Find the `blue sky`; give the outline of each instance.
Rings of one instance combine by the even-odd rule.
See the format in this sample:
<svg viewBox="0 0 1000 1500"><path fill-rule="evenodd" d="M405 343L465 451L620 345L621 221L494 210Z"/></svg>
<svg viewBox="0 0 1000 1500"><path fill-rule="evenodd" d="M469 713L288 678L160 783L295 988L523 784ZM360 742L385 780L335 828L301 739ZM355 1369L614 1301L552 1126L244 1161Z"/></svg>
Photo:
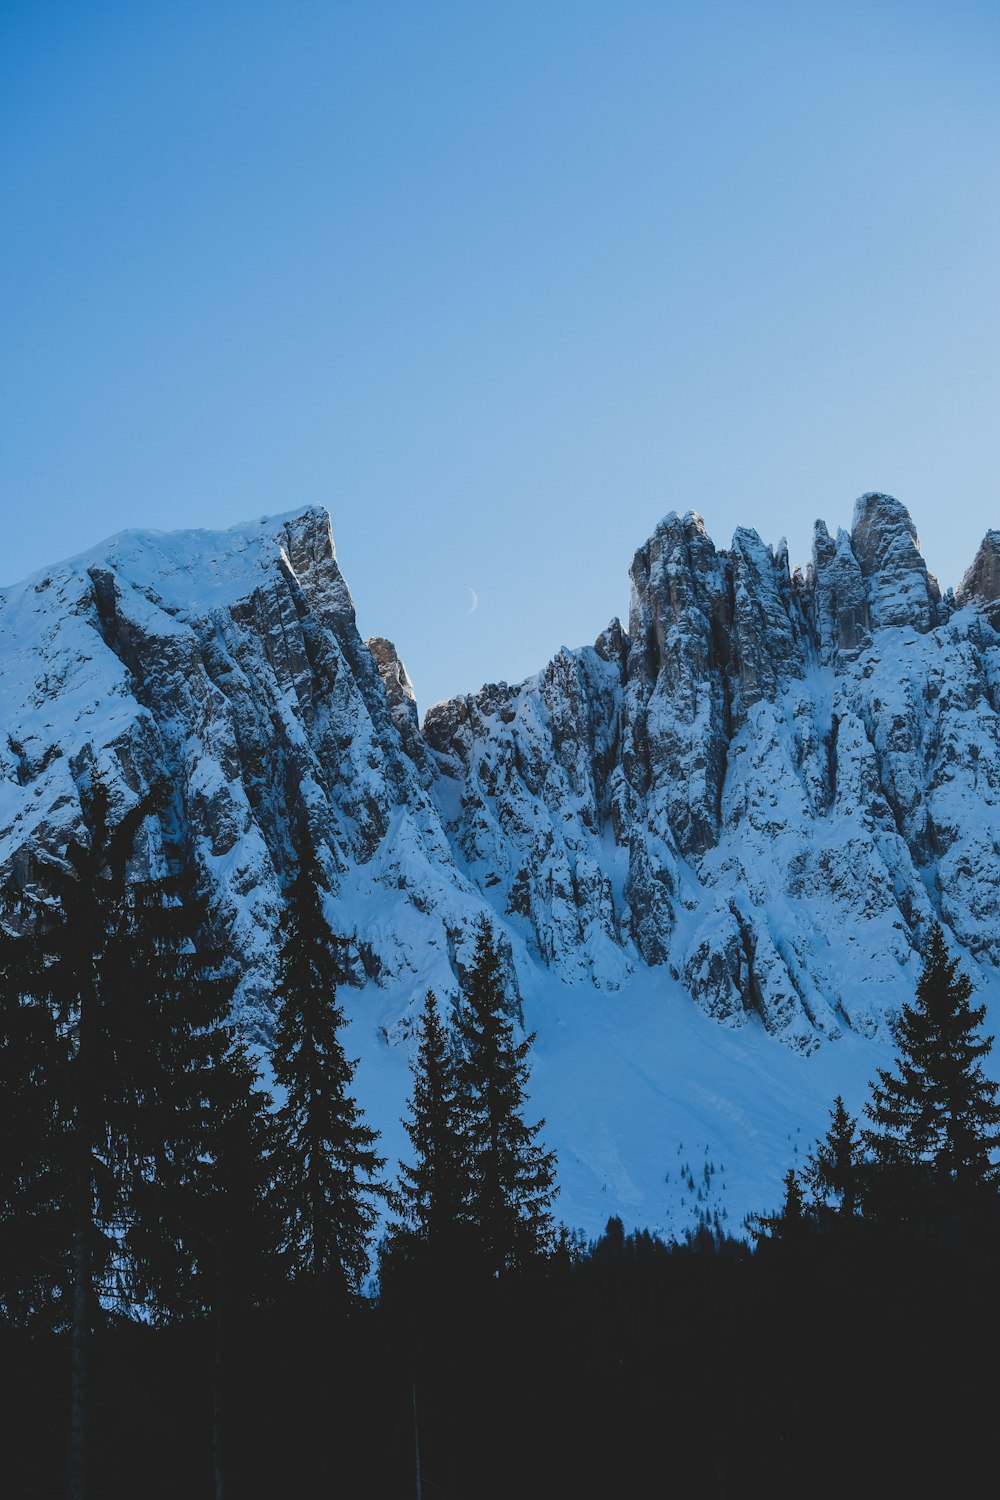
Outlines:
<svg viewBox="0 0 1000 1500"><path fill-rule="evenodd" d="M987 527L1000 525L1000 6L968 3L559 3L353 3L7 2L0 10L0 504L3 523L0 580L9 581L126 526L219 526L308 503L326 503L363 632L392 635L415 679L421 706L494 677L516 680L541 666L560 644L583 644L627 606L630 556L668 509L699 509L720 546L744 523L806 561L814 518L848 526L856 494L886 488L910 505L932 570L954 585Z"/></svg>

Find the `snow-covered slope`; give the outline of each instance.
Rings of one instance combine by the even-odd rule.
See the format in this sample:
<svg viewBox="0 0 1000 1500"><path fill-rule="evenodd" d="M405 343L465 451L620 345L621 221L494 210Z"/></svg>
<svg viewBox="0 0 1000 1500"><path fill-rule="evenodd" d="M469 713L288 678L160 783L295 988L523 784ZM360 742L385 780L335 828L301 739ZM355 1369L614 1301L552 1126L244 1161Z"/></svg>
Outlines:
<svg viewBox="0 0 1000 1500"><path fill-rule="evenodd" d="M169 811L148 825L144 860L154 866L186 847L209 888L217 934L241 962L240 1010L251 1036L267 1037L269 990L294 818L307 818L331 883L330 922L350 939L356 989L349 1000L360 1093L391 1150L402 1144L398 1121L407 1089L406 1037L427 985L454 996L478 914L491 913L506 944L511 1000L538 1031L534 1095L561 1157L565 1218L593 1232L611 1212L669 1229L695 1213L730 1206L729 1223L774 1199L781 1172L822 1126L834 1091L859 1104L865 1079L892 1053L887 1021L912 991L927 923L939 915L990 995L1000 957L997 893L1000 876L1000 532L989 532L956 597L941 598L904 507L886 495L862 496L850 535L817 524L812 565L795 573L748 529L717 551L696 514L669 515L635 556L629 630L614 620L592 647L560 652L536 678L435 705L421 729L409 679L390 641L361 640L324 511L309 509L215 533L127 533L0 593L0 874L24 881L36 848L58 855L81 822L80 787L100 771L122 811L158 781L171 788Z"/></svg>

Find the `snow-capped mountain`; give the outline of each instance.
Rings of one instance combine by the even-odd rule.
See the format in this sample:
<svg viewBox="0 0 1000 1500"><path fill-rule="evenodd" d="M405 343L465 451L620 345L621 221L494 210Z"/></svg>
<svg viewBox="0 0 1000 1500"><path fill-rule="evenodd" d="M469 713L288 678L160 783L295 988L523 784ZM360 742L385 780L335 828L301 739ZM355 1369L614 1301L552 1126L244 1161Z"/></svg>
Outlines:
<svg viewBox="0 0 1000 1500"><path fill-rule="evenodd" d="M168 814L147 828L149 864L159 866L178 842L189 849L210 892L218 934L241 964L240 1007L250 1031L267 1033L267 1000L295 817L306 816L336 897L331 917L352 936L356 978L387 976L414 962L396 935L391 907L408 903L411 888L437 915L428 944L458 930L482 904L458 870L427 787L419 734L409 738L406 693L385 690L375 655L357 633L352 600L338 568L326 512L309 510L216 533L127 533L0 594L0 690L4 729L0 751L0 867L18 877L28 853L39 845L58 855L81 822L80 786L96 771L109 783L123 811L158 781L172 789Z"/></svg>
<svg viewBox="0 0 1000 1500"><path fill-rule="evenodd" d="M312 508L218 532L126 533L0 593L0 863L4 880L23 881L34 849L58 855L81 823L80 786L100 771L123 811L157 781L172 789L168 811L147 826L144 860L153 868L185 846L208 886L218 935L241 962L240 1008L249 1032L262 1040L293 818L306 817L330 880L330 921L351 940L360 1087L390 1146L406 1089L404 1040L427 985L454 995L478 914L490 913L506 944L511 997L539 1030L537 1084L584 1227L617 1209L668 1228L679 1198L658 1155L636 1145L661 1110L668 1167L680 1118L715 1151L733 1130L745 1143L768 1117L767 1149L745 1183L748 1208L803 1113L822 1128L821 1100L857 1091L891 1044L887 1021L912 992L927 924L939 916L986 985L1000 961L1000 532L990 531L956 595L941 597L904 506L884 494L859 499L851 534L816 525L812 563L802 572L741 527L728 550L716 550L697 514L669 515L633 559L629 629L614 620L591 647L563 652L521 686L495 684L432 708L421 727L409 678L389 640L361 640L325 512ZM607 1082L605 1110L587 1106Z"/></svg>
<svg viewBox="0 0 1000 1500"><path fill-rule="evenodd" d="M989 533L956 598L943 599L920 554L913 525L902 504L871 493L858 501L852 534L816 527L812 564L803 573L742 528L727 552L717 551L696 514L669 515L634 558L632 607L627 635L615 620L591 648L559 654L537 677L513 690L498 685L430 710L423 731L440 775L429 783L451 841L479 888L543 961L565 976L613 987L635 963L666 964L709 1015L738 1026L754 1015L791 1045L807 1051L849 1029L874 1037L913 983L915 947L937 914L971 955L1000 963L997 893L1000 873L1000 639L989 621L1000 592L1000 533Z"/></svg>

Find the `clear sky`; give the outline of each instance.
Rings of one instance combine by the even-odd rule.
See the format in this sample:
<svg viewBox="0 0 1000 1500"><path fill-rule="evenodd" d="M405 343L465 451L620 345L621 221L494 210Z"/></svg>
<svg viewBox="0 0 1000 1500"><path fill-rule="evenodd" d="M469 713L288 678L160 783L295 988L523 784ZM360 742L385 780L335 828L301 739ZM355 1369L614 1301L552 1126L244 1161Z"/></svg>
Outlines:
<svg viewBox="0 0 1000 1500"><path fill-rule="evenodd" d="M326 503L363 632L393 636L415 680L421 706L489 679L519 680L564 644L582 645L627 607L629 558L667 510L699 509L720 546L744 523L807 560L813 519L848 526L856 494L885 488L910 505L930 566L945 586L957 582L985 529L1000 522L1000 5L990 2L718 0L494 0L238 0L5 0L0 12L0 580L9 581L124 527L219 526L308 503Z"/></svg>

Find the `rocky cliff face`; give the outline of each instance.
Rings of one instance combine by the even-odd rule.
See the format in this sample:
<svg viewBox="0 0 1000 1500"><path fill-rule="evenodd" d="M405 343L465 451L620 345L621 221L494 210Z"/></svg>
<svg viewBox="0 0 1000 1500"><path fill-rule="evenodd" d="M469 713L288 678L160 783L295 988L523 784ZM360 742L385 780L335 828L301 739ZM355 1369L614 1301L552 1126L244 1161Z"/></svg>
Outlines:
<svg viewBox="0 0 1000 1500"><path fill-rule="evenodd" d="M351 957L357 981L391 975L412 962L408 945L397 938L394 908L414 900L435 913L454 962L460 961L479 902L457 868L422 779L420 750L409 683L388 642L364 644L356 628L353 601L338 567L327 513L314 509L217 533L125 534L0 595L0 871L19 882L30 878L27 855L40 849L57 858L83 827L80 790L97 773L109 783L120 812L161 781L172 791L168 812L148 825L146 863L155 868L186 850L209 890L217 933L241 967L239 1003L250 1034L266 1034L274 949L291 855L290 827L304 817L319 850L332 891L331 921L352 940Z"/></svg>
<svg viewBox="0 0 1000 1500"><path fill-rule="evenodd" d="M406 999L431 982L447 991L469 958L471 925L483 910L494 916L507 942L510 984L532 964L613 991L637 965L665 966L709 1014L732 1027L756 1022L805 1052L849 1029L876 1036L914 985L917 947L935 914L973 956L1000 964L996 893L1000 879L1000 533L990 532L956 596L941 599L904 506L875 493L859 500L851 534L816 527L812 563L802 572L741 527L728 550L717 550L696 514L669 515L634 557L628 632L615 620L591 647L562 652L537 676L514 688L502 683L434 707L420 727L410 681L391 641L361 641L324 512L310 510L217 533L127 534L0 594L0 872L25 881L33 849L59 855L81 820L80 787L100 772L124 809L160 778L173 789L170 810L148 828L145 858L153 866L187 849L210 891L218 932L242 962L242 1011L251 1032L266 1033L272 958L290 856L289 823L305 816L330 878L330 922L351 937L355 977L402 998L385 1023L388 1038L407 1033Z"/></svg>
<svg viewBox="0 0 1000 1500"><path fill-rule="evenodd" d="M480 887L541 958L571 978L588 971L597 984L614 986L631 963L667 964L708 1013L734 1026L756 1019L804 1051L849 1028L874 1036L914 984L917 948L935 914L975 956L999 962L996 891L1000 868L999 639L989 621L998 596L995 533L990 533L955 602L943 599L919 552L913 521L897 500L871 493L857 503L853 528L835 539L817 522L812 565L790 576L785 550L773 554L752 531L739 529L729 551L717 551L696 514L669 515L635 557L628 636L615 623L593 648L562 656L532 681L436 707L424 730L441 775L432 786L446 828Z"/></svg>
<svg viewBox="0 0 1000 1500"><path fill-rule="evenodd" d="M956 601L960 607L971 605L980 607L991 622L996 626L1000 621L1000 531L990 530L986 535L971 566L967 571L956 593Z"/></svg>

